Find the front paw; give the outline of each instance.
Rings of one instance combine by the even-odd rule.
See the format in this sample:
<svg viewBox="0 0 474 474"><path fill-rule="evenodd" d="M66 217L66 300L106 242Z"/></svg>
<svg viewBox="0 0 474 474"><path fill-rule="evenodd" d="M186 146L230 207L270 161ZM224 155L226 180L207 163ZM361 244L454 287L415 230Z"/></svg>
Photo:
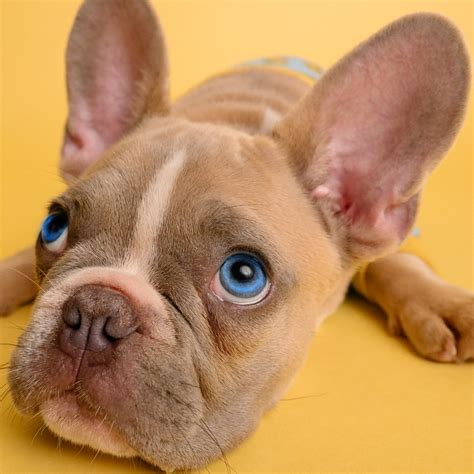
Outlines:
<svg viewBox="0 0 474 474"><path fill-rule="evenodd" d="M14 300L13 298L8 298L8 296L7 295L2 293L3 291L2 286L0 281L0 317L2 316L6 316L13 312L16 308L18 306Z"/></svg>
<svg viewBox="0 0 474 474"><path fill-rule="evenodd" d="M5 316L11 313L19 304L17 300L15 289L12 284L12 270L6 266L0 263L0 316Z"/></svg>
<svg viewBox="0 0 474 474"><path fill-rule="evenodd" d="M405 334L418 352L426 358L440 362L462 362L474 359L474 294L465 290L443 283L436 282L422 288L418 288L389 315L389 328L392 334Z"/></svg>
<svg viewBox="0 0 474 474"><path fill-rule="evenodd" d="M4 316L9 314L22 305L32 301L36 294L39 286L33 279L33 271L26 265L13 265L10 260L5 262L0 262L0 316Z"/></svg>
<svg viewBox="0 0 474 474"><path fill-rule="evenodd" d="M3 298L3 295L0 295L0 317L2 316L6 316L13 312L16 307L16 306L13 301L9 301Z"/></svg>

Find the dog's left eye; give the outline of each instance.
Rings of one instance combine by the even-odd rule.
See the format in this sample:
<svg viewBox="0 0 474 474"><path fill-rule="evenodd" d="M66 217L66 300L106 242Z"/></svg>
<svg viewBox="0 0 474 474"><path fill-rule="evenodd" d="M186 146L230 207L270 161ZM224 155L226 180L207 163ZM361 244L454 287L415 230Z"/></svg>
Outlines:
<svg viewBox="0 0 474 474"><path fill-rule="evenodd" d="M68 229L68 217L65 211L58 211L50 214L42 223L40 234L42 242L45 248L51 252L56 253L62 252L66 248Z"/></svg>
<svg viewBox="0 0 474 474"><path fill-rule="evenodd" d="M214 293L219 299L240 305L250 305L255 304L263 300L267 295L270 289L270 282L262 262L256 255L248 253L237 253L228 257L223 263L211 282L211 288Z"/></svg>

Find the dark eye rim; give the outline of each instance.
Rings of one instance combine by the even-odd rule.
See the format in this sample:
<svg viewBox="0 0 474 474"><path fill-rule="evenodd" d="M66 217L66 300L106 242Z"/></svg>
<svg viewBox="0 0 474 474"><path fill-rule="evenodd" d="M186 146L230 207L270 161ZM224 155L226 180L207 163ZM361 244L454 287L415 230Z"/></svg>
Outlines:
<svg viewBox="0 0 474 474"><path fill-rule="evenodd" d="M69 229L70 225L70 214L67 208L56 202L53 202L49 207L47 216L43 219L43 223L48 217L52 215L59 214L65 215L67 224ZM42 235L42 227L38 234L38 239L42 246L44 248L47 250L45 246L49 243L45 242Z"/></svg>
<svg viewBox="0 0 474 474"><path fill-rule="evenodd" d="M69 222L70 216L69 208L65 205L58 201L53 201L48 207L48 215L49 215L57 213L63 213L67 215Z"/></svg>

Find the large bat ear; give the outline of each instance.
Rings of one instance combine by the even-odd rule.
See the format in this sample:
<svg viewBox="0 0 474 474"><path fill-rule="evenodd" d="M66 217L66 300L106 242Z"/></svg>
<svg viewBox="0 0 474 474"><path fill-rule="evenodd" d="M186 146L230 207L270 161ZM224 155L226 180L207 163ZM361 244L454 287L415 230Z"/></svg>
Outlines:
<svg viewBox="0 0 474 474"><path fill-rule="evenodd" d="M146 0L85 0L76 17L70 36L66 55L68 100L69 110L60 166L61 172L66 181L78 176L112 144L120 138L147 113L167 113L169 106L168 73L168 59L161 29L154 14Z"/></svg>
<svg viewBox="0 0 474 474"><path fill-rule="evenodd" d="M392 250L403 241L414 221L420 191L425 179L451 145L462 121L467 98L470 74L467 52L460 34L452 24L442 17L432 14L414 14L394 22L359 46L335 65L275 128L274 135L290 155L295 172L324 217L328 227L343 244L353 259L372 259Z"/></svg>

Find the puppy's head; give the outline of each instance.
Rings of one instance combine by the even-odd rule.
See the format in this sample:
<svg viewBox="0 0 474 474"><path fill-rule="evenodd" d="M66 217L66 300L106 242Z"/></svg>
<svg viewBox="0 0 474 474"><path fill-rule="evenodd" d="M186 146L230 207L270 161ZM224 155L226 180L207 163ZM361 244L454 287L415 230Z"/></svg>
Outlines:
<svg viewBox="0 0 474 474"><path fill-rule="evenodd" d="M52 205L37 242L38 273L43 289L35 305L32 319L13 358L10 380L16 406L27 413L40 413L46 424L61 437L121 456L139 456L165 469L202 466L235 445L254 429L264 411L279 399L301 363L316 325L338 304L357 265L385 253L399 245L412 225L422 182L451 143L462 116L469 78L465 50L457 32L445 20L431 15L410 16L391 25L339 61L275 128L272 137L253 136L214 124L192 123L169 114L166 55L159 26L145 1L87 1L78 14L67 53L69 113L61 168L71 185Z"/></svg>

